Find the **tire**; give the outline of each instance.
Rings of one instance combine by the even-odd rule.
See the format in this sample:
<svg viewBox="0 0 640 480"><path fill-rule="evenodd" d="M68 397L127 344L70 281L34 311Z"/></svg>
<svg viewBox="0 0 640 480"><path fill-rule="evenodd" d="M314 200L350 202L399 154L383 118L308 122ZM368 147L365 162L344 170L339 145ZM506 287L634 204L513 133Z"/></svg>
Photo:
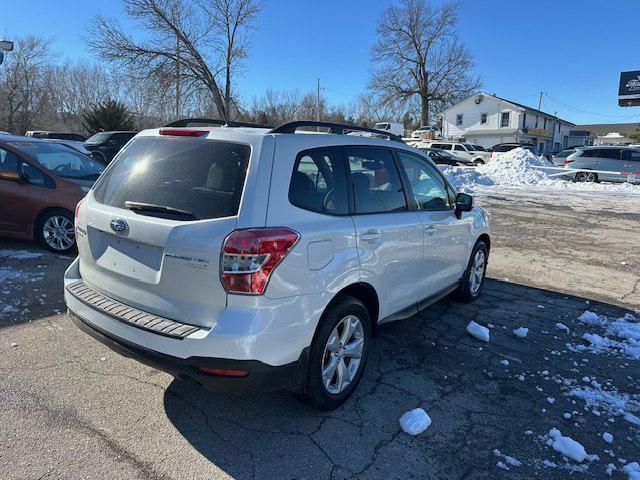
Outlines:
<svg viewBox="0 0 640 480"><path fill-rule="evenodd" d="M76 248L74 222L74 218L72 213L66 210L60 209L53 209L46 212L38 221L36 227L36 236L41 245L51 251L56 253L63 254L71 252Z"/></svg>
<svg viewBox="0 0 640 480"><path fill-rule="evenodd" d="M471 302L478 298L482 292L485 282L487 262L489 256L489 252L484 241L478 241L473 249L466 269L464 273L457 291L457 295L458 299L464 302ZM481 275L478 278L477 264L478 258L483 258Z"/></svg>
<svg viewBox="0 0 640 480"><path fill-rule="evenodd" d="M371 329L369 313L361 301L351 296L344 296L327 308L319 323L310 349L307 374L302 396L304 401L317 409L326 411L335 409L344 403L352 394L355 390L365 369L371 341ZM346 346L352 345L352 349L344 349L343 343L337 343L345 340L340 334L346 334L344 327L347 321L351 326L353 333L347 337ZM351 379L345 384L340 382L340 371L344 382L345 376ZM327 371L327 375L323 376L323 369ZM330 366L335 365L332 373ZM360 358L356 357L359 350ZM347 354L351 350L352 355Z"/></svg>
<svg viewBox="0 0 640 480"><path fill-rule="evenodd" d="M473 162L475 166L480 166L485 164L485 162L483 160L479 159L475 159Z"/></svg>
<svg viewBox="0 0 640 480"><path fill-rule="evenodd" d="M598 176L596 173L588 172L578 172L575 176L574 181L577 182L594 183L598 182Z"/></svg>

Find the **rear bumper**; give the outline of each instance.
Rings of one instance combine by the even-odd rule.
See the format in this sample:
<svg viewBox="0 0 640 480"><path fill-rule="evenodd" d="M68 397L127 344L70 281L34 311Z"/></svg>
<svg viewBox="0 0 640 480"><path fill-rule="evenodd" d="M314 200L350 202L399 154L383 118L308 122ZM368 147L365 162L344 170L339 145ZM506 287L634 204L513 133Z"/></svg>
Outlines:
<svg viewBox="0 0 640 480"><path fill-rule="evenodd" d="M93 325L88 321L69 309L69 315L72 320L80 329L116 352L150 366L166 372L178 378L191 378L208 390L215 392L238 393L249 393L269 390L284 389L298 391L301 387L306 372L308 348L303 350L298 361L279 366L273 366L254 360L236 360L207 357L189 357L185 359L174 357L151 350L129 342ZM205 367L229 370L246 371L247 375L240 377L235 377L211 374L201 371L201 367Z"/></svg>

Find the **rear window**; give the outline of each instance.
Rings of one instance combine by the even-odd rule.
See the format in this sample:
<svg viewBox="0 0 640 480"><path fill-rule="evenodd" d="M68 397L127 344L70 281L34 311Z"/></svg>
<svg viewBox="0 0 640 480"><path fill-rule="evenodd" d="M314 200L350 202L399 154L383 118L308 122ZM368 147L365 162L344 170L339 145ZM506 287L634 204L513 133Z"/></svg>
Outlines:
<svg viewBox="0 0 640 480"><path fill-rule="evenodd" d="M85 143L90 144L97 144L102 143L108 140L111 135L111 133L107 132L101 132L95 134L87 139Z"/></svg>
<svg viewBox="0 0 640 480"><path fill-rule="evenodd" d="M125 202L132 202L157 206L190 214L177 217L173 214L156 211L145 211L147 215L185 220L218 218L237 215L250 155L250 146L235 143L192 138L158 137L137 137L119 154L114 164L108 169L95 186L94 195L97 202L120 208L128 208Z"/></svg>
<svg viewBox="0 0 640 480"><path fill-rule="evenodd" d="M493 153L494 152L500 153L507 152L512 150L517 147L513 145L497 145L492 148Z"/></svg>

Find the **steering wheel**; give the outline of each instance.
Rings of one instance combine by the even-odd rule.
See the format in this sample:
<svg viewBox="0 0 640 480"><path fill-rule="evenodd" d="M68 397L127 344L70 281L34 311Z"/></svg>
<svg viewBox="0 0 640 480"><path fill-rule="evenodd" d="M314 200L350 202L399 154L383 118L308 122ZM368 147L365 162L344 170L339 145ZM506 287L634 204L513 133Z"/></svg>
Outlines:
<svg viewBox="0 0 640 480"><path fill-rule="evenodd" d="M324 198L322 203L324 212L325 211L333 211L335 208L335 188L330 188L332 189L329 189ZM334 202L334 208L331 209L327 208L327 207L330 202Z"/></svg>

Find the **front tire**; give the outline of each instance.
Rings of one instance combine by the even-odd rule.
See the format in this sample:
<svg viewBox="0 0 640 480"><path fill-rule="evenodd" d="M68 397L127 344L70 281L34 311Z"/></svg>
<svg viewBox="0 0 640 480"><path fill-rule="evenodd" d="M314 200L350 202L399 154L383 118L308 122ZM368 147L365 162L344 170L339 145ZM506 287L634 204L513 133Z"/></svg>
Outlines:
<svg viewBox="0 0 640 480"><path fill-rule="evenodd" d="M472 251L469 261L458 288L457 295L460 300L466 302L471 302L478 298L482 292L484 286L486 274L486 270L489 252L487 247L484 241L478 241Z"/></svg>
<svg viewBox="0 0 640 480"><path fill-rule="evenodd" d="M353 297L345 296L329 307L321 319L311 345L306 382L303 394L304 400L316 409L328 411L337 408L345 402L356 389L365 368L371 341L371 329L369 313L361 301Z"/></svg>
<svg viewBox="0 0 640 480"><path fill-rule="evenodd" d="M578 172L575 176L575 182L595 183L598 182L598 176L596 173L590 172Z"/></svg>
<svg viewBox="0 0 640 480"><path fill-rule="evenodd" d="M476 166L480 166L485 164L485 162L484 161L480 159L477 159L473 161L474 165Z"/></svg>
<svg viewBox="0 0 640 480"><path fill-rule="evenodd" d="M55 253L64 254L69 252L76 248L74 221L73 215L68 211L60 209L55 209L49 211L42 216L37 223L36 228L36 235L42 246Z"/></svg>

